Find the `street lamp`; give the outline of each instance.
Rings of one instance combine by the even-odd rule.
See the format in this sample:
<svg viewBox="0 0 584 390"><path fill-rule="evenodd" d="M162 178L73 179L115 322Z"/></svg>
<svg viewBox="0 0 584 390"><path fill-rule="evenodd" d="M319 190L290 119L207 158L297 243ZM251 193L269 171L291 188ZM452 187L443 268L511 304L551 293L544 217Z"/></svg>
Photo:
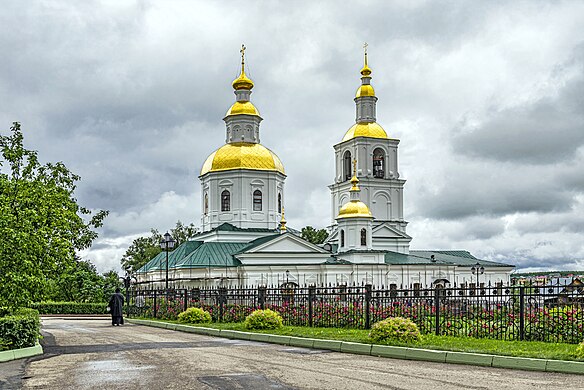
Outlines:
<svg viewBox="0 0 584 390"><path fill-rule="evenodd" d="M166 270L165 285L165 289L168 290L168 265L169 267L168 255L169 249L173 249L174 247L175 241L172 237L168 232L166 232L163 237L163 239L160 243L160 248L166 252Z"/></svg>
<svg viewBox="0 0 584 390"><path fill-rule="evenodd" d="M472 274L477 276L477 290L479 287L479 276L484 273L485 270L483 265L482 267L478 261L476 264L471 267Z"/></svg>
<svg viewBox="0 0 584 390"><path fill-rule="evenodd" d="M286 285L288 288L288 283L290 271L288 270L285 271L286 275Z"/></svg>

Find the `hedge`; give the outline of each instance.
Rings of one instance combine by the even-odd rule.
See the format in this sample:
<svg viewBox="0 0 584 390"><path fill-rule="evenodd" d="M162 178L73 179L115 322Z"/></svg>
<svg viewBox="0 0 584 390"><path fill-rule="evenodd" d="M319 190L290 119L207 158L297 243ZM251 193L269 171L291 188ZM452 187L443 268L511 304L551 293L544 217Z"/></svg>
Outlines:
<svg viewBox="0 0 584 390"><path fill-rule="evenodd" d="M27 308L23 308L12 310L4 308L0 308L0 334L0 350L6 350L17 349L34 346L39 338L40 334L40 323L39 314L37 310Z"/></svg>
<svg viewBox="0 0 584 390"><path fill-rule="evenodd" d="M37 302L28 306L37 310L41 315L48 314L106 314L108 313L106 309L107 305L106 303L89 303L67 302Z"/></svg>

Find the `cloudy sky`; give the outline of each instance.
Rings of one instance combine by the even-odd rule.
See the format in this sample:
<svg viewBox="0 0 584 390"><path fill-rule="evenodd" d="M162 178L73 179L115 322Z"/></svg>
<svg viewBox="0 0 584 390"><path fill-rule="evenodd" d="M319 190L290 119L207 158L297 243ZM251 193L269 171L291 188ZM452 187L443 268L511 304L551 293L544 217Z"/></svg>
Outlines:
<svg viewBox="0 0 584 390"><path fill-rule="evenodd" d="M373 1L351 2L321 1L258 2L224 1L36 1L4 0L0 14L0 130L6 134L12 121L21 121L28 147L39 151L42 161L62 161L82 178L76 194L82 206L111 211L92 249L82 254L102 270L119 269L119 261L132 239L153 229L167 230L177 221L200 223L198 172L207 155L225 142L223 116L234 100L231 82L238 74L241 43L246 43L249 76L256 82L252 99L262 114L261 142L279 155L286 168L286 217L292 227L329 225L330 195L326 186L333 182L333 147L354 122L354 94L359 84L363 42L367 41L378 103L378 121L391 137L400 138L400 177L406 178L405 213L413 249L467 249L479 257L517 264L519 269L584 269L584 1Z"/></svg>

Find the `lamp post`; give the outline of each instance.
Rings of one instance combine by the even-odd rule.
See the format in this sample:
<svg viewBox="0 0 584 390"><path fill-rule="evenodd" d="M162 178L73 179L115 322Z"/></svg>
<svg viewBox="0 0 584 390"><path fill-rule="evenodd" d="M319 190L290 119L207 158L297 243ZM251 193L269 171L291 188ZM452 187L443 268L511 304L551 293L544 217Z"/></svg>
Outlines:
<svg viewBox="0 0 584 390"><path fill-rule="evenodd" d="M288 283L290 271L288 270L285 271L286 275L286 287L288 287Z"/></svg>
<svg viewBox="0 0 584 390"><path fill-rule="evenodd" d="M165 289L168 290L168 265L169 267L168 255L169 249L173 249L174 247L175 241L172 237L168 232L166 232L163 237L163 239L160 243L160 248L166 252L166 270L165 285Z"/></svg>
<svg viewBox="0 0 584 390"><path fill-rule="evenodd" d="M481 274L484 274L484 266L481 266L479 262L476 263L476 264L471 267L472 274L477 276L477 290L479 287L479 278Z"/></svg>

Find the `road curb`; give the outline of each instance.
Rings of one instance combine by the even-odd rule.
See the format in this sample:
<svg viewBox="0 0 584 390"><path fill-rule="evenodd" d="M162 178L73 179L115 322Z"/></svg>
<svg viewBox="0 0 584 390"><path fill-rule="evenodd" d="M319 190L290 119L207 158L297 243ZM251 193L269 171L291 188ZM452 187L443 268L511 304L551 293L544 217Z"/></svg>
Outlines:
<svg viewBox="0 0 584 390"><path fill-rule="evenodd" d="M37 343L35 346L5 351L0 352L0 363L14 360L24 358L35 356L43 354L43 349L41 345Z"/></svg>
<svg viewBox="0 0 584 390"><path fill-rule="evenodd" d="M216 329L185 325L178 325L172 324L176 330L205 335L270 343L300 347L323 349L339 352L402 359L478 366L548 372L554 372L584 375L584 362L527 358L462 352L431 350L415 348L390 346L339 341L339 340L314 339L291 336L284 336L260 333ZM128 319L128 322L142 325L167 328L159 321Z"/></svg>

